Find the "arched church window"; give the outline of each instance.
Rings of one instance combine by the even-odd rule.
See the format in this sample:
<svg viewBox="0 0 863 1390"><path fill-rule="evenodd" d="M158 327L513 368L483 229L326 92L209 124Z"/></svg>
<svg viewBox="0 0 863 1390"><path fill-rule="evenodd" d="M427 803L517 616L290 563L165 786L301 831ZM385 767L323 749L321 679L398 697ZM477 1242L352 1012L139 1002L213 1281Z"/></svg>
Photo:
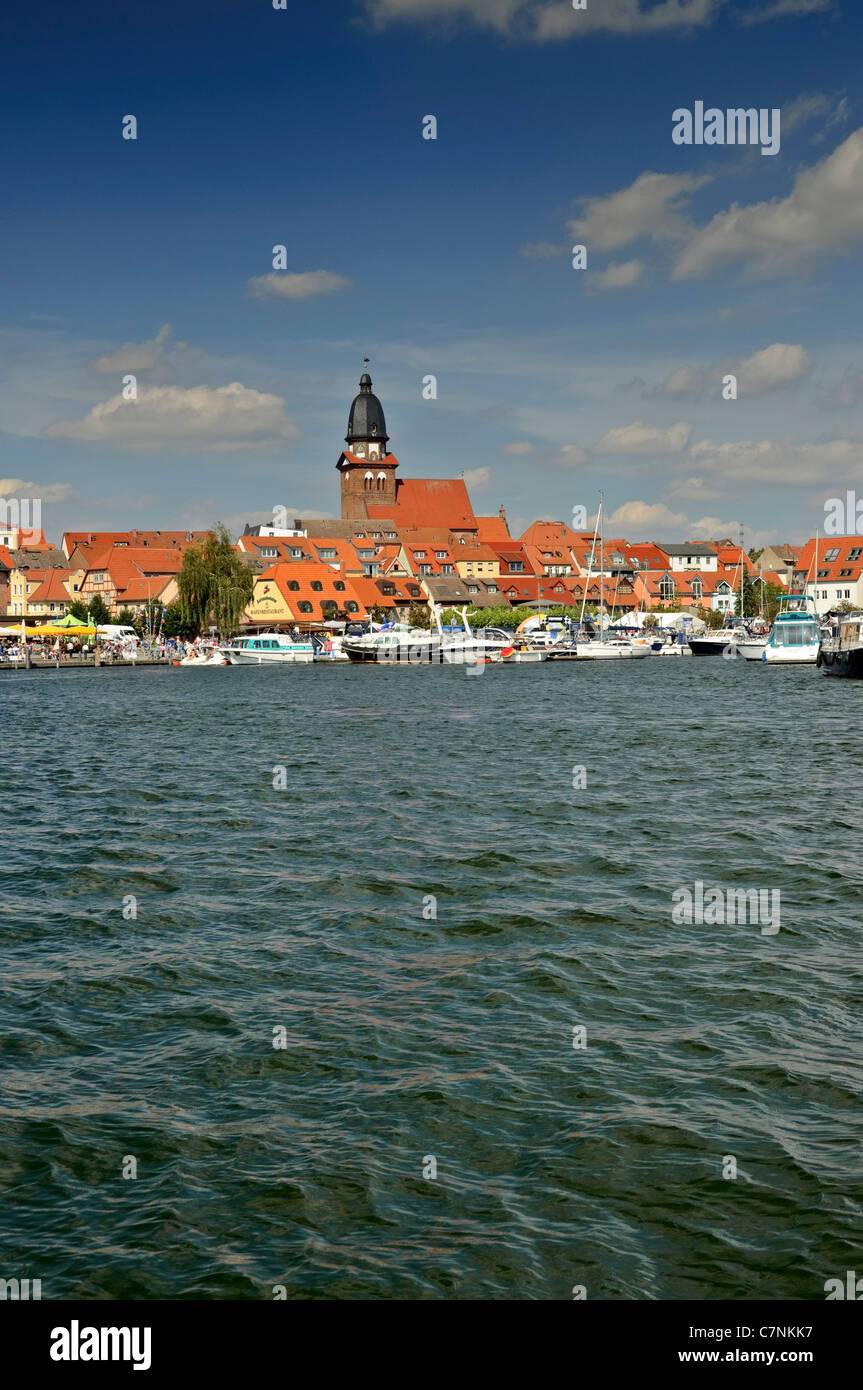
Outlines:
<svg viewBox="0 0 863 1390"><path fill-rule="evenodd" d="M381 491L385 489L386 485L386 474L384 471L380 471L377 476L377 490Z"/></svg>
<svg viewBox="0 0 863 1390"><path fill-rule="evenodd" d="M373 485L374 477L373 473L368 470L364 476L364 490L371 490Z"/></svg>

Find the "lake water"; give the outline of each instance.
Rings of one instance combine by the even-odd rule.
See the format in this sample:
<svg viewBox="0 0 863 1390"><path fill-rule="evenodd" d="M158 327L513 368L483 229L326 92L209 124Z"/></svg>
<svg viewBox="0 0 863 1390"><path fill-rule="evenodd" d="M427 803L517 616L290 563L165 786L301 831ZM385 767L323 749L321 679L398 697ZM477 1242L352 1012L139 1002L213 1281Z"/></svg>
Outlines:
<svg viewBox="0 0 863 1390"><path fill-rule="evenodd" d="M649 660L466 670L458 668L294 667L26 673L0 675L0 777L3 793L0 1162L0 1275L42 1278L42 1298L271 1298L277 1284L292 1298L571 1298L574 1285L598 1299L823 1299L824 1280L861 1267L861 1152L861 684L732 660ZM672 893L696 883L781 890L781 930L672 922Z"/></svg>

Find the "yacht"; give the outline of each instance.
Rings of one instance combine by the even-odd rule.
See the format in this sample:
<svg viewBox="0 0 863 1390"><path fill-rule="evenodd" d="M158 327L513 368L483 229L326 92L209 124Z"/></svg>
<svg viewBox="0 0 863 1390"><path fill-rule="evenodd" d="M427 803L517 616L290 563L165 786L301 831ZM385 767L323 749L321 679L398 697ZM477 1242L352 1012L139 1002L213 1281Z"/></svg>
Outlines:
<svg viewBox="0 0 863 1390"><path fill-rule="evenodd" d="M799 593L790 593L780 598L780 609L761 655L761 661L767 664L816 664L821 643L821 636L814 600L810 595Z"/></svg>
<svg viewBox="0 0 863 1390"><path fill-rule="evenodd" d="M439 660L439 641L436 634L427 629L412 627L402 621L359 633L346 632L341 644L342 650L352 662L377 662L386 663L401 662L413 664Z"/></svg>
<svg viewBox="0 0 863 1390"><path fill-rule="evenodd" d="M816 662L828 675L863 678L863 610L837 615L836 620L823 638Z"/></svg>
<svg viewBox="0 0 863 1390"><path fill-rule="evenodd" d="M270 632L252 636L240 637L222 645L219 649L228 664L263 664L306 663L314 660L314 645L310 639L295 639L284 633Z"/></svg>

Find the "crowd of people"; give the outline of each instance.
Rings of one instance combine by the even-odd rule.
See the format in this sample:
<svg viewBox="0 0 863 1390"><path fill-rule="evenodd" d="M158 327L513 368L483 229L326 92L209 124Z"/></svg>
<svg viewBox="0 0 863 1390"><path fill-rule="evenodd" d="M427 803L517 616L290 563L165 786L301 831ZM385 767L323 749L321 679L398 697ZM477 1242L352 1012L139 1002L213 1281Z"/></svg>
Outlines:
<svg viewBox="0 0 863 1390"><path fill-rule="evenodd" d="M92 659L96 651L96 637L39 637L29 634L25 639L18 636L0 638L0 662L20 664L26 660L25 653L29 649L30 660L67 661L84 658ZM99 656L101 661L114 662L134 662L139 659L175 659L184 655L185 643L171 638L142 643L127 637L120 639L99 639Z"/></svg>

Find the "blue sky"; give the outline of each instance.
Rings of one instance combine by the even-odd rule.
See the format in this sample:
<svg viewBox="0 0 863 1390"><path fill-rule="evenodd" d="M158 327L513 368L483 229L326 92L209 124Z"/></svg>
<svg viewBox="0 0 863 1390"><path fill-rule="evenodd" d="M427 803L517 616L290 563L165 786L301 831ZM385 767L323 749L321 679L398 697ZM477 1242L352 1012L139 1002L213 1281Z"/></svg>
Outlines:
<svg viewBox="0 0 863 1390"><path fill-rule="evenodd" d="M863 230L863 115L858 94L863 12L852 0L592 0L577 14L568 0L288 0L285 12L262 0L193 0L128 7L96 0L81 14L51 1L31 14L3 17L3 291L0 314L0 495L40 496L49 536L69 527L186 526L264 518L278 505L302 513L338 514L336 459L366 354L404 475L467 477L477 511L494 512L504 502L513 527L594 507L603 486L616 534L672 540L727 532L743 519L750 542L804 537L823 524L825 498L854 486L863 495L863 352L859 340ZM700 100L713 107L781 108L781 148L674 145L671 112ZM137 375L138 400L119 400L125 373ZM722 400L722 377L738 376L738 400ZM572 245L587 245L587 270L572 269ZM424 115L437 116L438 140L420 138ZM272 247L287 246L287 271L273 272ZM138 140L122 139L124 115L137 116ZM437 377L437 400L422 400L422 378Z"/></svg>

